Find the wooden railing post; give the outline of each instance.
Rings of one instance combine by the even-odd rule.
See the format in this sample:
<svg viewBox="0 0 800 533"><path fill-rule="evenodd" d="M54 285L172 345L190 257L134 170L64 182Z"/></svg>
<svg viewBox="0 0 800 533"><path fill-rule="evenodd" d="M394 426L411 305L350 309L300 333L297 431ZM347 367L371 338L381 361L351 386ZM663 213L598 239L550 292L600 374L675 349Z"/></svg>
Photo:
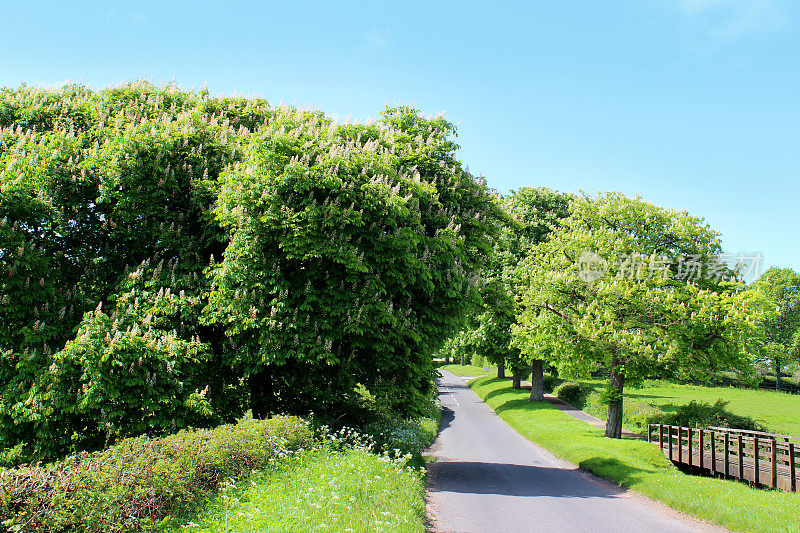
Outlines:
<svg viewBox="0 0 800 533"><path fill-rule="evenodd" d="M668 438L669 454L669 458L671 462L673 459L673 429L672 431L673 426L669 425L671 426L668 426Z"/></svg>
<svg viewBox="0 0 800 533"><path fill-rule="evenodd" d="M740 480L744 480L744 452L742 440L742 435L738 433L737 440L738 467L738 476Z"/></svg>
<svg viewBox="0 0 800 533"><path fill-rule="evenodd" d="M712 475L716 474L716 435L714 431L711 431L711 471Z"/></svg>
<svg viewBox="0 0 800 533"><path fill-rule="evenodd" d="M690 426L687 430L688 434L688 463L690 466L694 466L693 463L693 440L692 429Z"/></svg>
<svg viewBox="0 0 800 533"><path fill-rule="evenodd" d="M729 440L730 436L728 433L724 433L724 463L724 474L726 478L729 477Z"/></svg>
<svg viewBox="0 0 800 533"><path fill-rule="evenodd" d="M791 491L797 491L796 476L795 451L794 443L790 443L788 452L789 454L790 488Z"/></svg>
<svg viewBox="0 0 800 533"><path fill-rule="evenodd" d="M771 442L771 478L771 487L777 487L777 444L776 439L773 438Z"/></svg>
<svg viewBox="0 0 800 533"><path fill-rule="evenodd" d="M759 462L759 440L757 436L753 436L754 458L754 483L758 485L760 476L759 473L760 469Z"/></svg>
<svg viewBox="0 0 800 533"><path fill-rule="evenodd" d="M700 465L701 469L704 468L705 464L704 458L705 454L704 437L704 430L700 428L699 439L699 443Z"/></svg>
<svg viewBox="0 0 800 533"><path fill-rule="evenodd" d="M683 463L683 445L682 447L683 439L683 428L679 426L678 429L678 461L679 463Z"/></svg>

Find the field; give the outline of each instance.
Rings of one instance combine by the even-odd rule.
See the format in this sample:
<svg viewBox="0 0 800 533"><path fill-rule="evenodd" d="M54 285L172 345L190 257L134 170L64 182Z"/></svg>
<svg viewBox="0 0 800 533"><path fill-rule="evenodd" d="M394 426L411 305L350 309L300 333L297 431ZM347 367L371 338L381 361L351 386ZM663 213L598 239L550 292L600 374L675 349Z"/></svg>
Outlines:
<svg viewBox="0 0 800 533"><path fill-rule="evenodd" d="M646 442L627 439L616 440L604 438L602 431L570 417L545 402L528 402L528 391L512 389L508 381L489 377L483 377L470 382L470 387L496 411L499 416L528 439L548 449L555 454L595 474L635 490L681 511L725 526L734 530L766 532L771 531L800 531L800 523L796 520L800 510L800 494L754 489L741 482L683 474L666 459L655 446Z"/></svg>
<svg viewBox="0 0 800 533"><path fill-rule="evenodd" d="M712 404L720 399L729 402L726 409L738 415L753 418L763 425L770 432L800 436L800 396L771 391L728 387L712 387L670 383L665 381L657 381L639 388L627 388L625 407L628 412L624 423L630 430L641 431L646 429L647 417L653 414L674 412L679 406L687 404L693 400ZM583 408L595 416L606 419L606 407L597 401L590 399ZM598 391L604 386L601 381L580 381Z"/></svg>
<svg viewBox="0 0 800 533"><path fill-rule="evenodd" d="M641 388L625 387L625 413L623 423L627 429L636 432L645 432L649 417L664 414L674 413L677 408L694 400L711 404L720 399L728 403L726 409L737 415L753 418L765 427L770 432L800 436L800 396L766 390L690 385L673 383L663 380L646 382ZM600 402L599 394L605 384L602 380L579 380L575 382L594 390L580 407L588 413L605 420L608 408ZM487 374L486 370L480 367L469 365L448 365L441 368L462 376L482 376ZM495 369L490 369L488 373L493 373Z"/></svg>

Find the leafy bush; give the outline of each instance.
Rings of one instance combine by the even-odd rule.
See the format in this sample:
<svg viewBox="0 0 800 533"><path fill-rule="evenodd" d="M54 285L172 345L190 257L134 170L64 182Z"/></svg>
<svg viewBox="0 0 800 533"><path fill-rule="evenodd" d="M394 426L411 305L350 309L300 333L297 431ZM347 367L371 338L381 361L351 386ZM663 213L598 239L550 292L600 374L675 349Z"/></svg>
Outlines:
<svg viewBox="0 0 800 533"><path fill-rule="evenodd" d="M571 382L564 382L553 389L553 394L574 406L580 408L588 394L591 393L591 389L580 384Z"/></svg>
<svg viewBox="0 0 800 533"><path fill-rule="evenodd" d="M475 366L482 367L487 366L488 362L485 356L479 353L473 353L471 357L471 364Z"/></svg>
<svg viewBox="0 0 800 533"><path fill-rule="evenodd" d="M544 392L551 393L555 390L555 388L564 383L564 380L550 374L544 374L543 379L543 388Z"/></svg>
<svg viewBox="0 0 800 533"><path fill-rule="evenodd" d="M755 431L766 431L765 427L759 422L749 417L734 414L726 409L729 402L719 399L713 405L708 403L693 401L678 408L674 414L652 416L648 422L701 428L715 426Z"/></svg>
<svg viewBox="0 0 800 533"><path fill-rule="evenodd" d="M182 515L194 508L225 479L238 477L265 466L269 461L290 451L309 446L314 436L306 421L293 417L281 417L268 420L244 420L234 425L224 425L212 430L185 430L166 438L154 439L143 437L127 439L101 452L77 454L55 464L22 467L0 471L0 515L3 531L26 531L41 532L62 531L111 532L150 530L169 516Z"/></svg>

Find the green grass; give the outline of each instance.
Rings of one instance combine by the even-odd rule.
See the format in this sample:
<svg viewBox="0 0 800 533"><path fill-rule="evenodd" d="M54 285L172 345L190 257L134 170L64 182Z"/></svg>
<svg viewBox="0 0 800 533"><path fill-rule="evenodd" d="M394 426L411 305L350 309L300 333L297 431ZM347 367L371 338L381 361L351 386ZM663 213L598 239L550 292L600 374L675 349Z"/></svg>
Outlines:
<svg viewBox="0 0 800 533"><path fill-rule="evenodd" d="M461 365L451 364L440 367L441 369L449 371L459 376L464 376L468 377L481 376L486 375L488 371L484 368L472 365Z"/></svg>
<svg viewBox="0 0 800 533"><path fill-rule="evenodd" d="M509 382L486 376L472 381L469 385L508 423L525 437L582 468L651 497L681 511L735 530L764 532L781 531L800 531L800 494L752 488L742 482L683 474L666 459L656 446L642 441L626 439L619 440L605 439L600 430L570 417L545 402L528 402L528 391L512 389Z"/></svg>
<svg viewBox="0 0 800 533"><path fill-rule="evenodd" d="M284 460L236 485L231 480L203 512L173 531L206 533L311 531L364 532L382 531L419 532L424 530L422 523L425 511L423 497L423 480L419 471L404 467L381 456L354 449L342 451L324 449L304 452Z"/></svg>
<svg viewBox="0 0 800 533"><path fill-rule="evenodd" d="M800 396L772 391L729 387L698 386L672 383L664 381L646 383L643 387L637 388L626 387L625 393L623 426L632 431L642 432L646 430L648 417L664 413L674 413L678 407L687 404L693 400L712 404L719 399L729 402L727 410L738 415L752 418L758 421L770 432L800 436ZM584 380L579 383L593 387L596 393L590 395L582 409L605 421L608 407L600 402L599 391L604 387L604 382L597 380Z"/></svg>

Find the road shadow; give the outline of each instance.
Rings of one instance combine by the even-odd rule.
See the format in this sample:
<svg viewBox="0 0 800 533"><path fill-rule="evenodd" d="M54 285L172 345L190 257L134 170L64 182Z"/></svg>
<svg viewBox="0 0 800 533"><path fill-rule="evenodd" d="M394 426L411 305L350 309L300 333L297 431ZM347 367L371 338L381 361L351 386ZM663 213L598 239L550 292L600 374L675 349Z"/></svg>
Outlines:
<svg viewBox="0 0 800 533"><path fill-rule="evenodd" d="M440 434L442 431L450 426L455 417L455 412L451 409L445 406L442 406L441 414L441 418L439 428Z"/></svg>
<svg viewBox="0 0 800 533"><path fill-rule="evenodd" d="M587 470L600 477L612 479L617 483L627 486L632 486L642 480L641 473L653 473L654 469L644 469L633 467L613 458L604 458L598 457L584 460L580 462L581 469Z"/></svg>
<svg viewBox="0 0 800 533"><path fill-rule="evenodd" d="M435 492L451 492L467 494L491 494L513 496L542 497L600 498L614 497L626 491L611 484L595 483L571 471L560 468L530 465L457 461L442 461L430 465L428 473L428 490Z"/></svg>

